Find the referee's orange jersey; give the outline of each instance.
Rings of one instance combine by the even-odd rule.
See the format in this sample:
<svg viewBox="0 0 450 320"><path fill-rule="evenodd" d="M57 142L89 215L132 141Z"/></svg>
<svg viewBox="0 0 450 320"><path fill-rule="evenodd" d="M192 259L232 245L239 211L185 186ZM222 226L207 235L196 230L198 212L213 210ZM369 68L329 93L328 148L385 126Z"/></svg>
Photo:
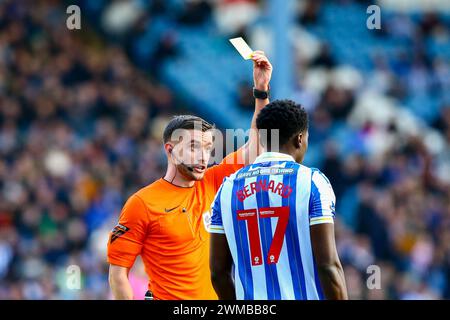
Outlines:
<svg viewBox="0 0 450 320"><path fill-rule="evenodd" d="M242 161L234 161L232 165L224 162L230 157L242 160L240 151L229 155L219 164L208 169L202 181L196 181L193 187L183 187L175 186L162 178L138 191L130 197L124 206L120 215L118 224L111 232L108 244L108 260L110 264L131 268L137 256L141 255L149 280L149 288L153 293L155 299L218 299L210 280L209 257L209 234L206 230L206 225L210 224L210 207L219 188L224 178L243 167Z"/></svg>

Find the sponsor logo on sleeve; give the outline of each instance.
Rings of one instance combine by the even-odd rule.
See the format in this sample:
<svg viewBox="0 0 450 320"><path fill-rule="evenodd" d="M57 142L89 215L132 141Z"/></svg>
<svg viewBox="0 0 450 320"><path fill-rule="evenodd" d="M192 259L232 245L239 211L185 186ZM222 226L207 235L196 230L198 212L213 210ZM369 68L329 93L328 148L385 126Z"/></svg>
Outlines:
<svg viewBox="0 0 450 320"><path fill-rule="evenodd" d="M121 224L118 224L112 229L111 234L110 243L112 243L118 238L130 230L129 228Z"/></svg>

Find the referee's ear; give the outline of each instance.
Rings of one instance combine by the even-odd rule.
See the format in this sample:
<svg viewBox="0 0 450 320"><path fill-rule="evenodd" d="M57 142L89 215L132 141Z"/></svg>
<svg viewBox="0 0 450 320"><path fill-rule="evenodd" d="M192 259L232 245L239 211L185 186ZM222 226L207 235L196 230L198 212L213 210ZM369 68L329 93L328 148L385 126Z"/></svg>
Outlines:
<svg viewBox="0 0 450 320"><path fill-rule="evenodd" d="M172 152L174 147L175 146L171 143L168 142L164 144L164 148L167 156L168 155L169 156Z"/></svg>

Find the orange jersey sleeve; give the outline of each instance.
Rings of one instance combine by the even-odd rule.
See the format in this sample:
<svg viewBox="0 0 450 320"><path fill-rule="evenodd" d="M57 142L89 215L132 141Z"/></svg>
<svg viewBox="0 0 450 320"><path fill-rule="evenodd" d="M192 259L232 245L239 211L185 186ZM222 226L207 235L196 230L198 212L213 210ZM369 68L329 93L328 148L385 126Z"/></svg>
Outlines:
<svg viewBox="0 0 450 320"><path fill-rule="evenodd" d="M129 268L133 265L136 258L141 252L147 233L149 220L146 206L140 197L135 194L128 199L121 212L118 223L111 232L108 244L107 257L110 264L116 265Z"/></svg>
<svg viewBox="0 0 450 320"><path fill-rule="evenodd" d="M237 171L243 167L244 167L243 151L241 147L235 152L231 153L224 158L221 163L210 168L209 168L207 173L208 177L207 178L213 186L215 192L217 192L225 177L226 177Z"/></svg>

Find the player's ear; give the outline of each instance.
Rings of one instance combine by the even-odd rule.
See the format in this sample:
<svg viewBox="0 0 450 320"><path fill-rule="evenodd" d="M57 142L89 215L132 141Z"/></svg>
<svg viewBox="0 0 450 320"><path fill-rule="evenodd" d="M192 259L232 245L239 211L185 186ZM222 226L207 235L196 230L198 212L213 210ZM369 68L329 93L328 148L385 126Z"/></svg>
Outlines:
<svg viewBox="0 0 450 320"><path fill-rule="evenodd" d="M303 135L304 134L300 133L294 137L294 144L297 149L300 149L302 144L303 139Z"/></svg>

